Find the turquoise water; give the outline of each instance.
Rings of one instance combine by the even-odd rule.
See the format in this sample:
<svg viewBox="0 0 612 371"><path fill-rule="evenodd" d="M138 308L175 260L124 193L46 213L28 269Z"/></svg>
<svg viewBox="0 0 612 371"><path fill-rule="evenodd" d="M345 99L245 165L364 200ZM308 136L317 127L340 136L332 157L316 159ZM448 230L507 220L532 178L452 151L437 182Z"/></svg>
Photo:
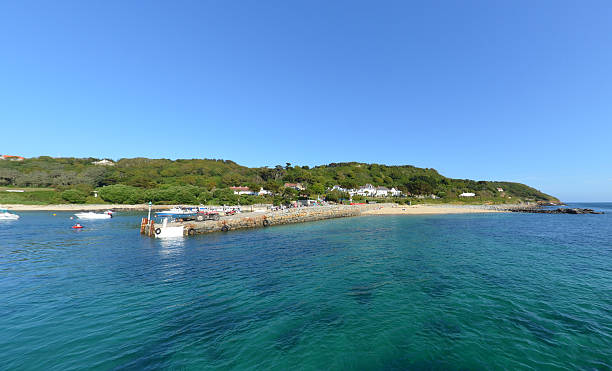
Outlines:
<svg viewBox="0 0 612 371"><path fill-rule="evenodd" d="M140 215L123 213L110 220L88 221L82 231L72 231L68 213L22 212L20 221L0 223L0 369L64 370L79 369L330 369L374 370L379 369L612 369L612 204L580 205L609 212L604 215L558 215L522 214L362 217L216 234L166 242L139 236L138 230Z"/></svg>

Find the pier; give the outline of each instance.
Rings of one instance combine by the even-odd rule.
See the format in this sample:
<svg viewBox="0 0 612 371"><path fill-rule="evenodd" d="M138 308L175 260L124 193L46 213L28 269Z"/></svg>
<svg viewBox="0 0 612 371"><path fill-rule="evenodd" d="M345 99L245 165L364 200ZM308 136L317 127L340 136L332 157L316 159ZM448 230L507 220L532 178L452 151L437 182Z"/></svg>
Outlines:
<svg viewBox="0 0 612 371"><path fill-rule="evenodd" d="M165 226L160 223L156 223L152 220L145 218L142 219L140 231L144 235L153 237L159 235L172 228L176 231L181 231L183 236L190 236L215 232L226 232L234 230L252 228L265 228L273 226L316 221L328 219L359 216L364 211L382 207L382 204L371 204L369 205L344 205L320 206L293 208L275 211L255 212L245 212L230 216L223 216L219 220L172 222L168 222Z"/></svg>

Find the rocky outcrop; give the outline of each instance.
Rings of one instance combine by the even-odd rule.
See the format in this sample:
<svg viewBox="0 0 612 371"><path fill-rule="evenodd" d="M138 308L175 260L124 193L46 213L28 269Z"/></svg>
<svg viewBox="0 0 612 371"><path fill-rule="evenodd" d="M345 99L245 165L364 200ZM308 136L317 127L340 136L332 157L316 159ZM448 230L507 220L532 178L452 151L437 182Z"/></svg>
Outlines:
<svg viewBox="0 0 612 371"><path fill-rule="evenodd" d="M582 208L560 208L551 210L547 209L531 208L516 208L514 209L508 209L508 211L515 212L532 213L555 214L605 214L602 212L598 212L592 209Z"/></svg>

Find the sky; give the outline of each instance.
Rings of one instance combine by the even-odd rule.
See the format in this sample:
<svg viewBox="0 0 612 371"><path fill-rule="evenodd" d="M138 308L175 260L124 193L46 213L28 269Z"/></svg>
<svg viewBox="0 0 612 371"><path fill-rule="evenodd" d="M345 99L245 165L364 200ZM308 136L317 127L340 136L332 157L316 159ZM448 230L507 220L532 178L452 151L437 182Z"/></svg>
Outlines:
<svg viewBox="0 0 612 371"><path fill-rule="evenodd" d="M612 4L608 1L321 1L317 0L179 1L36 1L0 1L0 155L88 157L119 159L126 157L177 158L225 158L250 167L290 163L309 166L350 161L434 168L448 177L522 182L567 201L612 201Z"/></svg>

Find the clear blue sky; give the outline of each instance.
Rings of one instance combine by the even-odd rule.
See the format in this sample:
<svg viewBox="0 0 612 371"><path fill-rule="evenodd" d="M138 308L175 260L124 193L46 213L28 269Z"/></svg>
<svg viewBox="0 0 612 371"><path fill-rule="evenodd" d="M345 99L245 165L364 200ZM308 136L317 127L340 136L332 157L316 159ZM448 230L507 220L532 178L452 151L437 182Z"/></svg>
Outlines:
<svg viewBox="0 0 612 371"><path fill-rule="evenodd" d="M0 153L32 156L208 158L226 158L248 166L285 164L315 165L346 160L431 167L450 177L524 182L566 200L612 200L612 4L608 1L217 1L22 1L0 2Z"/></svg>

